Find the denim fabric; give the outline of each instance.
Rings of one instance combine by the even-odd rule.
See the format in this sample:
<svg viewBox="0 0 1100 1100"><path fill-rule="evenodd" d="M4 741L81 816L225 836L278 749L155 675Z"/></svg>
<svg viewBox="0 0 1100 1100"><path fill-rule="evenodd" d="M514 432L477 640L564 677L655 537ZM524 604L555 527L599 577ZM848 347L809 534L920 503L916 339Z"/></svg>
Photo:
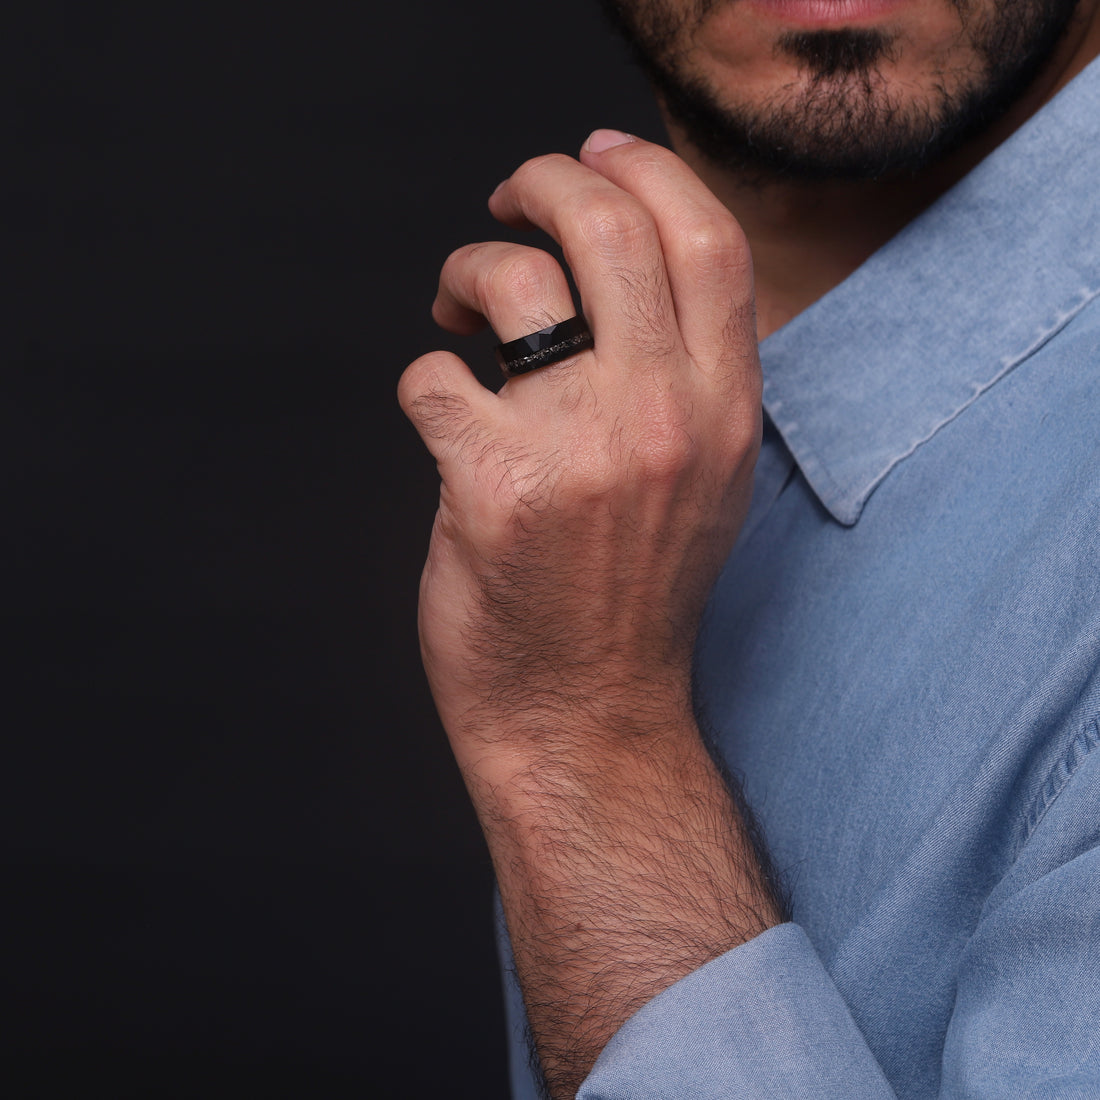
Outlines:
<svg viewBox="0 0 1100 1100"><path fill-rule="evenodd" d="M614 1036L579 1094L585 1100L760 1097L1100 1098L1100 586L1100 65L1095 65L848 280L763 344L767 428L751 516L713 595L697 656L703 716L761 821L775 862L791 893L794 920L726 953L653 999ZM534 1095L517 1061L517 1096Z"/></svg>

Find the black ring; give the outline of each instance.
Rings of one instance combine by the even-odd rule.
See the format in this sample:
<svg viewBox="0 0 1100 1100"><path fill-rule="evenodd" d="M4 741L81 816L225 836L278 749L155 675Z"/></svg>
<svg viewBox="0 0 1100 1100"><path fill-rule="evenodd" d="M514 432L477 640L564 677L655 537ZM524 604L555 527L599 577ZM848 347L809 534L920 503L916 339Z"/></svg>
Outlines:
<svg viewBox="0 0 1100 1100"><path fill-rule="evenodd" d="M509 378L559 362L594 347L594 339L585 319L581 314L513 341L497 345L495 350L497 359L505 376Z"/></svg>

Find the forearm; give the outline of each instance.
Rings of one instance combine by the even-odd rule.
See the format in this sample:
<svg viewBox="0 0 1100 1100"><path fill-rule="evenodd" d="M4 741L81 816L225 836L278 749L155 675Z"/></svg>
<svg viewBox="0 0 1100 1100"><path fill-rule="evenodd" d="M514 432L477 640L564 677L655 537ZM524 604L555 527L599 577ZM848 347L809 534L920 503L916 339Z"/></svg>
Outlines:
<svg viewBox="0 0 1100 1100"><path fill-rule="evenodd" d="M638 1008L685 975L783 919L742 816L701 741L689 715L680 714L659 732L593 731L589 742L596 747L586 755L574 731L571 752L544 756L532 751L489 774L466 776L494 859L520 983L539 1059L553 1098L573 1096L608 1039Z"/></svg>
<svg viewBox="0 0 1100 1100"><path fill-rule="evenodd" d="M596 345L570 360L510 380L495 396L479 385L464 364L443 352L420 358L402 377L400 400L440 464L441 503L420 591L421 642L433 695L480 816L495 862L531 1025L553 1096L571 1096L617 1027L658 991L779 920L742 820L692 721L690 660L704 602L747 511L762 426L750 256L739 226L680 160L642 141L604 133L581 152L586 165L557 155L531 160L493 194L489 208L508 225L545 227L568 256ZM563 272L548 255L499 241L457 249L444 266L433 313L451 331L469 332L485 317L505 342L531 331L533 318L558 320L576 313Z"/></svg>

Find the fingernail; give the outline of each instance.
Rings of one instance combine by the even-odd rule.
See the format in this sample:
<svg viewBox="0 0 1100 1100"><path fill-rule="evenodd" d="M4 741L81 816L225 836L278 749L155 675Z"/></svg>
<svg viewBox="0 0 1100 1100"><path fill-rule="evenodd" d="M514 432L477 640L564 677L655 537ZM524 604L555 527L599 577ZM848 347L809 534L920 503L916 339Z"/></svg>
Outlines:
<svg viewBox="0 0 1100 1100"><path fill-rule="evenodd" d="M504 186L508 182L507 179L500 182L496 187L489 198L492 199Z"/></svg>
<svg viewBox="0 0 1100 1100"><path fill-rule="evenodd" d="M634 137L620 131L609 129L597 129L590 135L583 148L590 152L599 153L620 145L637 141Z"/></svg>

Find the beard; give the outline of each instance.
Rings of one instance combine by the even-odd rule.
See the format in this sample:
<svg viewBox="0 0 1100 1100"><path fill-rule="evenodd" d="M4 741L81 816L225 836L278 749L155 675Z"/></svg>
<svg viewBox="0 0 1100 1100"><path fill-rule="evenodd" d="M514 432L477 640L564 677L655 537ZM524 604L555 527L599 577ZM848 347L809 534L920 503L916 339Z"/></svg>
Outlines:
<svg viewBox="0 0 1100 1100"><path fill-rule="evenodd" d="M803 181L876 179L913 174L957 148L1002 116L1037 77L1067 30L1080 0L994 0L989 10L980 10L977 0L949 0L957 9L969 55L967 63L954 72L936 73L922 98L907 98L891 85L882 68L897 59L900 46L895 35L867 28L787 32L777 40L776 55L797 62L801 80L775 92L766 102L752 106L724 104L716 91L684 61L693 32L722 0L600 0L605 13L627 42L670 117L705 159L747 181L764 182L778 178ZM688 13L674 10L677 2L691 7Z"/></svg>

